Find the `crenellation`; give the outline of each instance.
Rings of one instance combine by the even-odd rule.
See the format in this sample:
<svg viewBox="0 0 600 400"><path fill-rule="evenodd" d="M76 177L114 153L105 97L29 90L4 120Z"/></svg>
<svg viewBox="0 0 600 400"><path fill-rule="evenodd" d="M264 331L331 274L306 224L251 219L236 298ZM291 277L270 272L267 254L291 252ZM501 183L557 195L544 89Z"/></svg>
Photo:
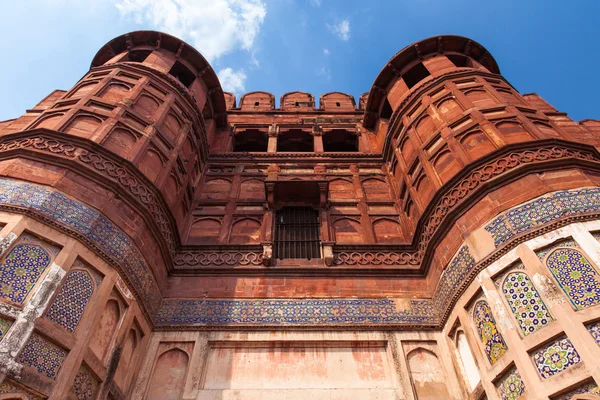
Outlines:
<svg viewBox="0 0 600 400"><path fill-rule="evenodd" d="M429 38L404 48L385 64L368 92L355 99L350 93L332 92L317 95L299 91L282 94L278 105L274 93L256 91L240 95L224 92L213 69L200 53L181 40L160 32L138 31L115 38L98 51L88 72L69 90L55 90L20 117L0 124L0 398L101 399L348 399L461 399L572 398L576 394L599 397L598 334L600 315L600 161L597 120L573 121L536 94L521 94L504 78L489 51L470 39L447 35Z"/></svg>

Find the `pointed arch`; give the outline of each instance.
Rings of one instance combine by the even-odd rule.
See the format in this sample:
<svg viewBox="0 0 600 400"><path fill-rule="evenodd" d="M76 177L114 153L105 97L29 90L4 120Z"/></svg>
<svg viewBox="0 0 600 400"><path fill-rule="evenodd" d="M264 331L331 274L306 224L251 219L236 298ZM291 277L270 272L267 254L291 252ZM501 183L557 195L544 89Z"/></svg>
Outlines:
<svg viewBox="0 0 600 400"><path fill-rule="evenodd" d="M70 332L75 332L88 303L92 296L95 290L95 284L93 279L87 271L79 269L70 271L67 276L56 297L46 313L46 318Z"/></svg>
<svg viewBox="0 0 600 400"><path fill-rule="evenodd" d="M559 247L551 252L546 259L546 265L563 291L569 299L575 309L579 310L600 304L600 274L583 253L579 249L571 247Z"/></svg>
<svg viewBox="0 0 600 400"><path fill-rule="evenodd" d="M526 336L539 330L554 320L529 277L523 272L518 271L507 274L503 281L502 288L503 293L515 318L516 319L523 334Z"/></svg>
<svg viewBox="0 0 600 400"><path fill-rule="evenodd" d="M333 227L335 235L335 241L338 243L364 243L364 234L362 226L360 222L356 220L348 218L341 218L333 221Z"/></svg>
<svg viewBox="0 0 600 400"><path fill-rule="evenodd" d="M150 385L146 399L151 400L180 399L183 392L188 368L189 356L186 352L178 348L173 348L164 352L157 358L152 376Z"/></svg>
<svg viewBox="0 0 600 400"><path fill-rule="evenodd" d="M261 223L259 220L252 218L243 218L234 222L231 228L231 231L229 243L234 244L253 244L260 243L261 235Z"/></svg>
<svg viewBox="0 0 600 400"><path fill-rule="evenodd" d="M504 355L508 349L503 337L497 328L496 322L489 305L486 300L478 300L475 304L473 310L473 320L480 340L483 346L484 352L489 361L492 365Z"/></svg>
<svg viewBox="0 0 600 400"><path fill-rule="evenodd" d="M471 391L477 386L481 379L478 368L467 340L466 335L462 330L457 332L456 337L455 344L464 375Z"/></svg>
<svg viewBox="0 0 600 400"><path fill-rule="evenodd" d="M107 302L100 320L95 330L89 346L93 353L97 356L99 360L104 361L110 347L113 342L121 317L121 308L117 299L111 297Z"/></svg>
<svg viewBox="0 0 600 400"><path fill-rule="evenodd" d="M409 352L406 356L411 378L416 394L417 400L428 400L451 399L445 383L445 375L438 357L433 351L422 347L419 347Z"/></svg>
<svg viewBox="0 0 600 400"><path fill-rule="evenodd" d="M0 265L0 298L19 304L23 304L29 294L35 286L39 279L51 262L51 255L42 246L30 243L20 243L13 247L5 256Z"/></svg>

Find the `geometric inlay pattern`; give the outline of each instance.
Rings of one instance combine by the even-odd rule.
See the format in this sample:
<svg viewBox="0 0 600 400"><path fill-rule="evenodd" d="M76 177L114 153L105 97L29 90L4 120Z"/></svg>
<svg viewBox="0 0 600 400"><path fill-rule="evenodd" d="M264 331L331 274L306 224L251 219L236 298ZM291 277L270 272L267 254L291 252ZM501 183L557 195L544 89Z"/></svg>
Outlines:
<svg viewBox="0 0 600 400"><path fill-rule="evenodd" d="M20 243L12 248L0 264L0 297L7 299L18 304L22 304L29 293L45 270L50 265L51 259L50 254L41 246L33 244Z"/></svg>
<svg viewBox="0 0 600 400"><path fill-rule="evenodd" d="M402 310L403 304L397 304L393 299L386 298L382 299L260 299L220 300L210 299L206 300L168 299L163 302L161 308L155 317L155 324L160 325L225 325L229 324L246 325L260 324L279 325L359 324L378 323L400 323L404 322L421 323L429 322L434 311L429 299L411 301L408 308Z"/></svg>
<svg viewBox="0 0 600 400"><path fill-rule="evenodd" d="M86 365L82 365L79 370L74 379L73 384L71 391L74 396L77 400L92 400L95 398L96 394L99 384L99 382L94 375L90 369Z"/></svg>
<svg viewBox="0 0 600 400"><path fill-rule="evenodd" d="M75 233L86 243L98 249L114 263L120 266L156 325L164 326L185 325L296 325L315 324L328 325L351 324L421 324L437 325L447 309L448 305L465 284L464 277L473 275L478 266L470 255L466 246L460 249L457 258L451 262L442 274L434 298L406 299L398 302L393 299L309 299L287 300L282 299L230 300L215 300L161 299L159 290L150 268L130 237L97 210L54 189L44 186L11 179L0 179L0 205L32 212L55 225ZM509 218L502 214L485 227L492 235L497 245L511 239L518 234L545 221L549 222L554 218L600 210L600 188L586 188L551 193L508 211L514 215L525 212L535 217L545 215L546 220L538 219L536 223L528 226L518 224L519 219ZM549 210L547 201L558 202L560 207L551 208L559 214L543 214Z"/></svg>
<svg viewBox="0 0 600 400"><path fill-rule="evenodd" d="M29 400L43 400L45 397L40 397L31 393L17 384L9 381L5 379L3 383L0 386L0 394L17 394L24 395Z"/></svg>
<svg viewBox="0 0 600 400"><path fill-rule="evenodd" d="M465 277L469 275L474 269L476 265L475 260L471 254L468 246L465 245L460 248L454 257L443 271L435 294L433 299L434 307L434 311L438 312L442 311L446 303L460 288L465 282Z"/></svg>
<svg viewBox="0 0 600 400"><path fill-rule="evenodd" d="M538 370L542 378L547 378L561 372L574 365L578 364L581 360L580 356L571 342L568 338L563 338L546 345L532 353L532 357L534 364Z"/></svg>
<svg viewBox="0 0 600 400"><path fill-rule="evenodd" d="M488 303L484 300L478 300L473 309L473 319L480 339L484 346L484 351L491 364L494 364L508 349L508 348L501 334L497 329L495 320Z"/></svg>
<svg viewBox="0 0 600 400"><path fill-rule="evenodd" d="M545 263L573 305L578 310L600 304L600 275L598 272L578 249L572 248L559 248L550 253Z"/></svg>
<svg viewBox="0 0 600 400"><path fill-rule="evenodd" d="M505 374L503 378L499 381L497 385L497 389L499 393L502 400L515 400L522 396L525 392L526 388L524 383L518 371L513 367L509 372Z"/></svg>
<svg viewBox="0 0 600 400"><path fill-rule="evenodd" d="M595 340L598 345L600 345L600 321L587 325L587 328L590 333Z"/></svg>
<svg viewBox="0 0 600 400"><path fill-rule="evenodd" d="M499 246L514 237L528 230L551 222L556 219L569 216L600 211L600 188L584 188L584 189L556 191L550 194L533 200L501 214L484 227L493 236L495 246Z"/></svg>
<svg viewBox="0 0 600 400"><path fill-rule="evenodd" d="M13 321L0 317L0 340L2 340L2 339L7 332L11 325L12 325Z"/></svg>
<svg viewBox="0 0 600 400"><path fill-rule="evenodd" d="M517 320L522 331L525 336L538 330L554 320L540 297L538 292L527 275L522 272L514 272L509 274L505 277L502 289L511 310Z"/></svg>
<svg viewBox="0 0 600 400"><path fill-rule="evenodd" d="M592 382L587 382L566 393L555 397L551 397L552 400L572 400L578 395L584 394L588 394L595 395L600 397L600 389L594 381L590 381Z"/></svg>
<svg viewBox="0 0 600 400"><path fill-rule="evenodd" d="M145 307L153 314L160 305L161 298L159 290L148 265L130 237L100 212L81 202L70 198L59 191L40 185L7 179L0 179L0 204L33 210L49 220L75 233L87 243L97 247L112 260L115 264L120 266L142 298Z"/></svg>
<svg viewBox="0 0 600 400"><path fill-rule="evenodd" d="M85 309L94 291L95 285L87 271L81 270L72 270L68 275L57 296L47 311L46 316L51 321L61 326L70 332L74 332Z"/></svg>
<svg viewBox="0 0 600 400"><path fill-rule="evenodd" d="M39 373L43 374L49 378L54 380L57 376L63 361L68 352L44 339L37 334L33 333L24 347L21 353L16 360L18 362L36 369Z"/></svg>

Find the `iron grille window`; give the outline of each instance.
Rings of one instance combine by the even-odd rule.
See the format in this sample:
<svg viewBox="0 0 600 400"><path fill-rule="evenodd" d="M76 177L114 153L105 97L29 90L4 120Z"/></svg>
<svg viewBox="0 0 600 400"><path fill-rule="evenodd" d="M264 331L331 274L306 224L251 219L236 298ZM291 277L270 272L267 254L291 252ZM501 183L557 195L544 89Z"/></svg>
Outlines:
<svg viewBox="0 0 600 400"><path fill-rule="evenodd" d="M320 229L319 212L310 207L288 207L281 208L277 211L275 225L274 257L278 259L293 258L301 258L305 259L320 258Z"/></svg>

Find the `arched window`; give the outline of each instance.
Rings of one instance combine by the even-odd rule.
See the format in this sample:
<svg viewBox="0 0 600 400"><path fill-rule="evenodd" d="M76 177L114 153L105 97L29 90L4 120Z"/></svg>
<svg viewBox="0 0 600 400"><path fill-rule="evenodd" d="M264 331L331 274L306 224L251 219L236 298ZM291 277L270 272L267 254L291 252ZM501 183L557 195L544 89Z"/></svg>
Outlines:
<svg viewBox="0 0 600 400"><path fill-rule="evenodd" d="M578 310L600 304L600 275L594 266L590 263L582 252L575 248L565 248L561 247L551 252L546 260L546 264L558 283L569 299L574 307Z"/></svg>
<svg viewBox="0 0 600 400"><path fill-rule="evenodd" d="M90 275L85 270L73 270L68 275L58 294L47 311L46 316L49 320L61 326L69 332L74 332L95 289L94 283Z"/></svg>
<svg viewBox="0 0 600 400"><path fill-rule="evenodd" d="M521 272L508 273L503 282L502 290L514 316L515 316L524 335L527 335L535 332L554 320L544 303L540 297L538 292L527 275Z"/></svg>
<svg viewBox="0 0 600 400"><path fill-rule="evenodd" d="M465 376L471 391L475 389L480 380L480 375L474 359L469 346L467 340L466 336L464 332L460 331L457 335L456 341L456 345Z"/></svg>
<svg viewBox="0 0 600 400"><path fill-rule="evenodd" d="M490 363L493 364L505 354L508 348L500 332L498 331L495 320L488 303L484 300L478 300L473 309L473 320L479 336L484 348L484 351Z"/></svg>

